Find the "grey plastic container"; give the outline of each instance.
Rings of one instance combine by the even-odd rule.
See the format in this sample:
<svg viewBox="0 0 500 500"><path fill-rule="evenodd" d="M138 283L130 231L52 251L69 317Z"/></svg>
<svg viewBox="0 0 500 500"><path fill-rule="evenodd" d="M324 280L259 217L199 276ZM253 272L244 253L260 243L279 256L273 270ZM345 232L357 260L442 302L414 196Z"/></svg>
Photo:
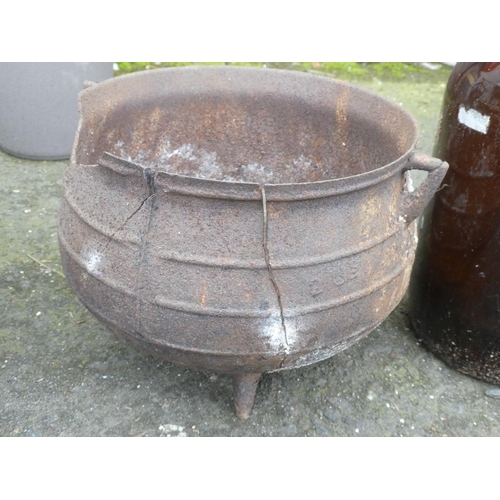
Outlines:
<svg viewBox="0 0 500 500"><path fill-rule="evenodd" d="M113 76L113 62L20 63L16 62L3 63L0 66L0 148L11 155L23 158L39 160L55 160L66 159L70 157L79 120L79 113L77 107L77 95L83 88L84 81L100 82Z"/></svg>

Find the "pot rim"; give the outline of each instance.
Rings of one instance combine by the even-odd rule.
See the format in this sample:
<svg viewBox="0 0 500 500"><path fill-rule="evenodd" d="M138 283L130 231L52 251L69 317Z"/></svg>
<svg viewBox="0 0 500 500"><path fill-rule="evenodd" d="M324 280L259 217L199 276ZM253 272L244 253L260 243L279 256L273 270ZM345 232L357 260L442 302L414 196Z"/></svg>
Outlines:
<svg viewBox="0 0 500 500"><path fill-rule="evenodd" d="M113 78L90 86L79 93L78 104L81 115L69 165L77 165L96 168L96 164L84 164L76 162L76 153L79 143L80 130L83 123L83 110L95 92L110 92L118 80L123 81L134 79L161 79L162 74L170 74L192 72L212 74L239 75L243 73L293 74L293 79L321 82L350 89L368 96L403 115L413 129L413 138L410 146L401 156L382 166L365 172L348 176L309 182L282 183L276 184L210 179L171 173L158 169L147 167L136 162L104 152L97 164L125 176L134 173L144 176L146 172L154 174L156 186L167 191L203 197L242 200L261 200L264 187L268 201L284 201L320 198L357 191L380 183L401 171L415 151L418 138L419 128L417 122L410 113L385 97L368 90L344 81L324 76L290 70L250 67L218 66L186 66L142 71Z"/></svg>

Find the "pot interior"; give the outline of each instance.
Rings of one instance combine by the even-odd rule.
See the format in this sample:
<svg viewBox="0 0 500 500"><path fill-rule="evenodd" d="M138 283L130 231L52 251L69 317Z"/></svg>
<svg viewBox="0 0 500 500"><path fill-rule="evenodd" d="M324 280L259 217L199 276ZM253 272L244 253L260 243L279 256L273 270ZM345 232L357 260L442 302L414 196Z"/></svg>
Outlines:
<svg viewBox="0 0 500 500"><path fill-rule="evenodd" d="M396 105L366 91L331 79L278 70L250 70L246 68L185 68L176 70L159 70L118 78L98 85L82 93L82 120L75 150L76 161L81 164L96 164L103 153L107 152L142 165L181 175L216 180L273 184L317 182L361 174L393 162L414 146L416 139L416 127L411 117Z"/></svg>

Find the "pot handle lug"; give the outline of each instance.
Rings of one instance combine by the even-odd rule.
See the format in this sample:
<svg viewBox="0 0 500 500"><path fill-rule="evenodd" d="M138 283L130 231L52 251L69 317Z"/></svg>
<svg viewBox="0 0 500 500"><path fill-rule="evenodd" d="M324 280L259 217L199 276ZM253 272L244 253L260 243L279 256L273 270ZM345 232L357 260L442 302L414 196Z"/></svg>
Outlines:
<svg viewBox="0 0 500 500"><path fill-rule="evenodd" d="M426 180L414 191L410 192L405 190L403 194L401 212L407 224L409 224L418 217L430 201L439 187L448 169L448 163L440 160L414 151L410 156L407 164L402 171L403 173L411 170L420 170L427 171L429 174Z"/></svg>

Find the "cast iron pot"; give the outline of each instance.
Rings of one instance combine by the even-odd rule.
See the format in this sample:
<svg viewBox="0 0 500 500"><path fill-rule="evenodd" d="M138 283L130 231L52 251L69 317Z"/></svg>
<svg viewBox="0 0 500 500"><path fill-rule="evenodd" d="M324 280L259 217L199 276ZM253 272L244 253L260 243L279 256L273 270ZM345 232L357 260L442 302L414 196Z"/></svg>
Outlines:
<svg viewBox="0 0 500 500"><path fill-rule="evenodd" d="M247 419L252 406L260 374L319 362L350 346L381 323L398 303L407 289L416 243L415 219L433 195L448 167L443 162L414 153L418 128L408 112L370 92L331 79L290 71L225 67L193 67L150 71L111 79L80 92L81 120L65 182L59 222L59 238L63 267L70 285L87 308L116 334L171 362L193 368L233 375L236 415ZM424 169L431 173L419 190L408 192L404 173L411 169Z"/></svg>

